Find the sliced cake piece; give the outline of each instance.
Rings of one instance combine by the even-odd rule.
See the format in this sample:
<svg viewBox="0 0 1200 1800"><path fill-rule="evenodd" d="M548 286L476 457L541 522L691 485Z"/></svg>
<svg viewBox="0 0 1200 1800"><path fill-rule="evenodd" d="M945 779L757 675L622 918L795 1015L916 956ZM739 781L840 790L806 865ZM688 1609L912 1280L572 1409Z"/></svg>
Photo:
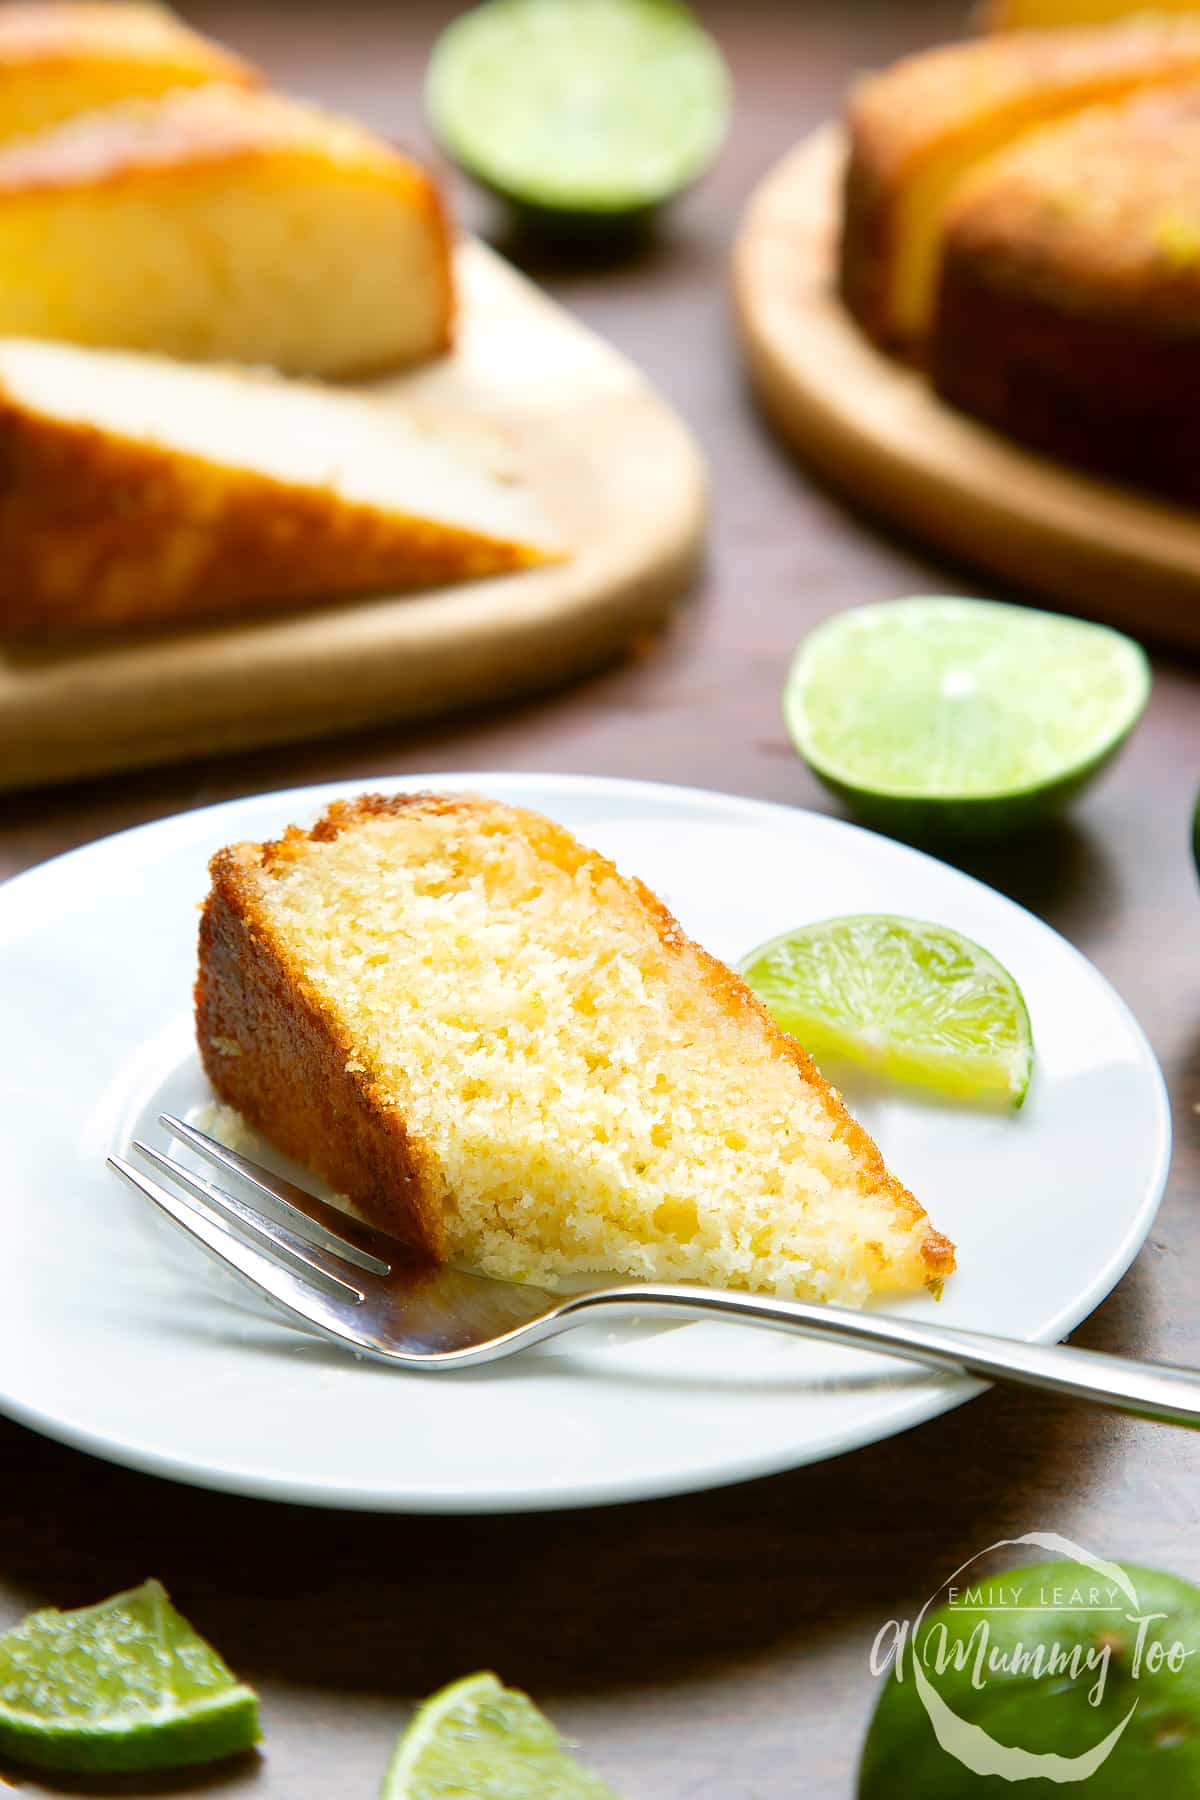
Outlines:
<svg viewBox="0 0 1200 1800"><path fill-rule="evenodd" d="M945 211L959 182L984 160L1034 128L1096 102L1118 99L1139 89L1200 78L1200 15L1176 18L1147 16L1104 28L1024 32L944 46L906 58L887 71L862 80L851 93L848 116L851 144L846 180L841 260L841 291L848 306L869 334L882 345L919 354L927 334L934 299Z"/></svg>
<svg viewBox="0 0 1200 1800"><path fill-rule="evenodd" d="M452 306L448 232L437 189L423 169L356 124L258 90L215 84L112 106L0 149L0 333L160 351L179 356L273 365L287 373L333 376L372 373L442 351L450 342Z"/></svg>
<svg viewBox="0 0 1200 1800"><path fill-rule="evenodd" d="M998 31L1033 28L1052 28L1107 23L1136 14L1151 11L1158 13L1196 12L1198 0L1154 0L1151 6L1144 0L985 0L977 10L979 22L985 30Z"/></svg>
<svg viewBox="0 0 1200 1800"><path fill-rule="evenodd" d="M395 406L349 390L243 370L182 364L154 356L11 338L0 342L0 633L69 631L148 620L184 620L253 607L451 582L555 560L562 555L530 491L459 433L443 435Z"/></svg>
<svg viewBox="0 0 1200 1800"><path fill-rule="evenodd" d="M932 378L945 398L1035 448L1200 504L1200 462L1196 454L1196 417L1200 386L1200 87L1199 83L1096 108L1032 135L975 173L949 210L930 360Z"/></svg>
<svg viewBox="0 0 1200 1800"><path fill-rule="evenodd" d="M333 804L311 831L293 828L277 843L234 845L214 857L200 936L197 1024L202 1060L218 1096L390 1232L499 1276L548 1281L589 1271L612 1271L862 1303L873 1295L933 1287L954 1267L954 1253L795 1040L780 1031L742 981L689 940L659 900L547 818L474 796L420 794Z"/></svg>
<svg viewBox="0 0 1200 1800"><path fill-rule="evenodd" d="M248 85L258 80L256 72L231 52L192 31L166 9L134 2L69 4L66 0L0 5L0 141L44 129L77 114L129 97L158 95L170 89L215 82Z"/></svg>

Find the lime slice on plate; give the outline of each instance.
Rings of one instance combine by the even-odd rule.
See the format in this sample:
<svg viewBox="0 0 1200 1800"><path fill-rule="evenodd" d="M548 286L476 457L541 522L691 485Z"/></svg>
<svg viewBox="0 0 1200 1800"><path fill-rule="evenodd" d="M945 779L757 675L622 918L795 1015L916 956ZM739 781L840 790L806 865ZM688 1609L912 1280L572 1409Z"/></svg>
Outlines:
<svg viewBox="0 0 1200 1800"><path fill-rule="evenodd" d="M165 1769L216 1760L251 1748L259 1739L257 1696L237 1681L221 1659L172 1606L160 1583L152 1581L87 1609L64 1613L52 1608L33 1614L0 1639L0 1757L45 1768L92 1773Z"/></svg>
<svg viewBox="0 0 1200 1800"><path fill-rule="evenodd" d="M832 617L804 641L790 671L784 695L784 714L793 743L817 775L869 823L915 837L998 833L1025 827L1067 803L1104 765L1135 726L1149 696L1150 676L1146 655L1132 640L1108 628L1018 606L965 599L928 597L864 606Z"/></svg>
<svg viewBox="0 0 1200 1800"><path fill-rule="evenodd" d="M488 0L451 23L434 46L425 97L434 133L449 156L475 178L520 206L549 215L596 221L627 220L657 206L697 177L716 154L728 125L729 83L721 52L681 0Z"/></svg>
<svg viewBox="0 0 1200 1800"><path fill-rule="evenodd" d="M493 1674L480 1672L448 1685L423 1704L397 1746L384 1781L380 1800L511 1800L615 1800L612 1790L568 1756L557 1733L524 1693L505 1688Z"/></svg>
<svg viewBox="0 0 1200 1800"><path fill-rule="evenodd" d="M1032 1031L1022 993L1013 978L986 949L945 926L881 913L834 918L780 935L744 957L738 969L778 1023L815 1055L833 1052L895 1079L916 1082L958 1098L994 1097L1019 1107L1028 1089L1033 1057Z"/></svg>

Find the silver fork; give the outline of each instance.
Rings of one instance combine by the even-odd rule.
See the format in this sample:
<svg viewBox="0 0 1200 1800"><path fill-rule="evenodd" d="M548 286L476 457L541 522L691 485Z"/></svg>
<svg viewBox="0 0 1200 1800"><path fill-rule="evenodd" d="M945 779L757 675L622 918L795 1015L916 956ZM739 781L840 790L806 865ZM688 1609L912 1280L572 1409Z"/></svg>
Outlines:
<svg viewBox="0 0 1200 1800"><path fill-rule="evenodd" d="M293 1318L353 1352L405 1370L444 1371L490 1362L599 1318L729 1319L759 1324L905 1359L942 1371L961 1372L1086 1400L1139 1416L1187 1425L1200 1424L1200 1371L1057 1345L1045 1346L938 1326L897 1316L689 1286L656 1283L608 1284L563 1298L537 1288L435 1265L170 1114L159 1121L177 1139L256 1197L256 1204L199 1175L165 1152L136 1139L132 1149L185 1194L170 1190L117 1155L107 1160L118 1173L220 1263Z"/></svg>

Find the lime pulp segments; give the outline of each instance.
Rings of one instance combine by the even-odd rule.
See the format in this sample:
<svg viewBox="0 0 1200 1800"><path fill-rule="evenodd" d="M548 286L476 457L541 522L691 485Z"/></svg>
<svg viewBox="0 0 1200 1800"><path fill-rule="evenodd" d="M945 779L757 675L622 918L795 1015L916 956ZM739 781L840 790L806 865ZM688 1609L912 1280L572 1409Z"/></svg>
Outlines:
<svg viewBox="0 0 1200 1800"><path fill-rule="evenodd" d="M944 926L890 915L868 914L835 918L780 935L744 957L738 969L780 1026L816 1056L835 1053L892 1078L919 1083L958 1098L1000 1097L1019 1107L1028 1089L1033 1059L1033 1041L1027 1009L1019 987L1002 965L980 945Z"/></svg>
<svg viewBox="0 0 1200 1800"><path fill-rule="evenodd" d="M1109 628L1018 606L966 599L929 597L859 607L830 618L804 641L792 665L783 698L786 723L795 746L817 775L870 823L911 835L987 834L1021 828L1065 805L1112 756L1135 725L1150 693L1149 665L1138 644Z"/></svg>
<svg viewBox="0 0 1200 1800"><path fill-rule="evenodd" d="M385 1778L380 1800L451 1800L454 1796L475 1800L616 1800L611 1789L569 1757L554 1729L523 1692L505 1688L491 1673L479 1673L454 1682L425 1702L399 1742Z"/></svg>
<svg viewBox="0 0 1200 1800"><path fill-rule="evenodd" d="M519 204L552 213L612 219L644 211L666 200L700 174L719 148L729 121L729 82L721 52L681 0L488 0L451 23L434 48L425 95L433 131L449 156L476 179Z"/></svg>
<svg viewBox="0 0 1200 1800"><path fill-rule="evenodd" d="M236 1680L222 1660L172 1606L161 1584L150 1581L93 1607L66 1613L51 1608L33 1614L0 1639L0 1757L45 1768L92 1773L164 1769L217 1760L252 1747L259 1739L257 1696Z"/></svg>

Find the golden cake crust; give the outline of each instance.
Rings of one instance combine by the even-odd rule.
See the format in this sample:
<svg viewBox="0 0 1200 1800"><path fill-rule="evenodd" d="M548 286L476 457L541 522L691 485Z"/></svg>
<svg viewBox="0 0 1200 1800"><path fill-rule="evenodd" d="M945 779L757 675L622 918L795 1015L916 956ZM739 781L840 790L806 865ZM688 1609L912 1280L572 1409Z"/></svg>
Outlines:
<svg viewBox="0 0 1200 1800"><path fill-rule="evenodd" d="M851 91L846 110L850 147L845 179L839 278L843 301L872 337L889 347L912 348L898 319L893 285L902 210L914 184L941 159L974 141L986 156L1050 119L1148 86L1200 77L1200 17L1139 17L1104 28L1033 30L943 46L909 56L881 73L862 78Z"/></svg>
<svg viewBox="0 0 1200 1800"><path fill-rule="evenodd" d="M1200 501L1200 471L1194 453L1195 397L1200 391L1200 83L1086 111L1067 123L1041 131L976 173L949 212L930 360L933 380L945 398L1041 450L1191 500Z"/></svg>
<svg viewBox="0 0 1200 1800"><path fill-rule="evenodd" d="M605 858L581 845L566 830L541 816L476 796L418 793L392 796L371 795L331 805L310 832L292 826L277 842L226 848L211 862L212 888L203 911L196 1002L197 1032L202 1060L214 1090L275 1142L353 1200L373 1222L438 1256L446 1254L441 1198L429 1153L405 1128L363 1071L354 1069L354 1045L342 1041L321 999L264 926L250 871L279 868L308 841L324 842L373 819L418 811L459 820L467 830L501 817L516 821L537 852L570 872L585 865L620 883L648 916L664 948L688 959L729 1016L751 1022L778 1057L792 1066L852 1153L861 1183L918 1226L924 1221L919 1257L933 1286L955 1268L954 1245L929 1224L917 1199L886 1169L879 1151L794 1038L782 1032L743 981L689 939L666 907L638 879L621 876ZM228 1046L254 1042L254 1056L230 1054Z"/></svg>
<svg viewBox="0 0 1200 1800"><path fill-rule="evenodd" d="M190 62L210 80L258 81L258 73L232 52L188 27L164 7L139 4L134 0L46 0L11 0L0 7L0 80L6 67L17 67L33 61L68 63L91 59L177 59Z"/></svg>
<svg viewBox="0 0 1200 1800"><path fill-rule="evenodd" d="M416 519L405 522L371 505L352 502L322 488L288 484L248 469L217 467L201 458L125 439L89 425L30 413L0 382L0 635L53 635L143 623L181 623L236 612L448 583L534 566L550 554Z"/></svg>

